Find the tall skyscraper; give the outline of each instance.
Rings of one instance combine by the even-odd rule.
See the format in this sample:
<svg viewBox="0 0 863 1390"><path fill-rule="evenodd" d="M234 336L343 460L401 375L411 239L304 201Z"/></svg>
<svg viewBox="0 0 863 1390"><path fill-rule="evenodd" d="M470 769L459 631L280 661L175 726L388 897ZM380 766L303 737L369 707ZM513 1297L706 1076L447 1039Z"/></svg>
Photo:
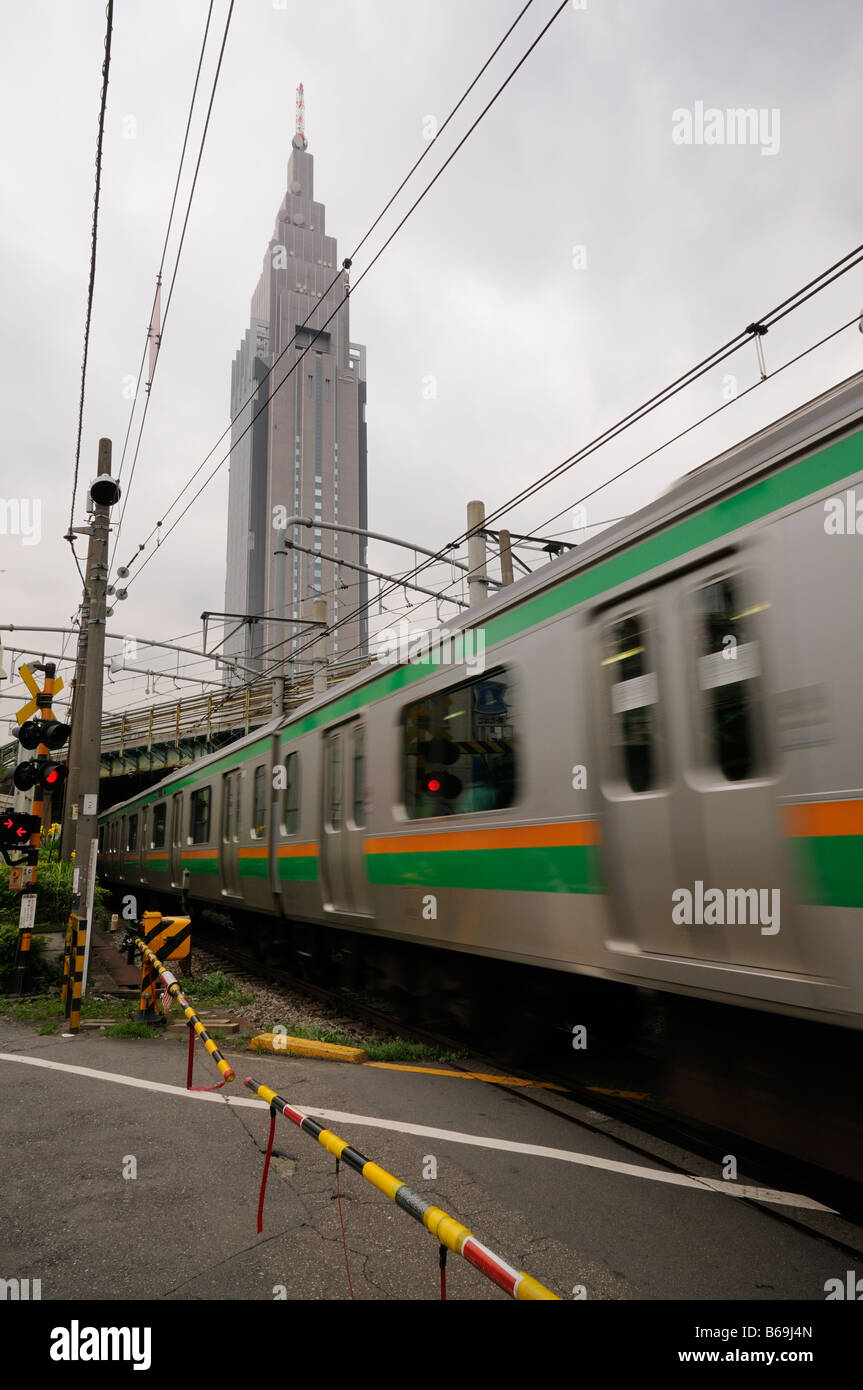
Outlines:
<svg viewBox="0 0 863 1390"><path fill-rule="evenodd" d="M268 616L312 620L314 598L325 598L328 621L339 626L326 641L330 661L350 660L366 652L367 618L345 619L367 599L367 578L340 562L366 565L366 539L317 526L289 528L289 538L314 552L289 551L286 563L284 610L277 613L276 552L279 520L298 516L367 530L366 349L350 342L346 271L339 272L336 239L326 234L324 204L314 201L314 162L304 132L303 93L299 87L297 127L288 164L287 185L251 304L250 322L234 358L231 381L231 418L249 401L233 426L230 467L225 611L263 616L264 622L240 627L224 644L224 654L261 673L275 660L282 642L285 659L307 670L311 652L298 651L312 639L314 628L267 622ZM289 343L288 350L265 382L265 373ZM253 427L242 435L254 413L261 410ZM227 619L226 632L239 621Z"/></svg>

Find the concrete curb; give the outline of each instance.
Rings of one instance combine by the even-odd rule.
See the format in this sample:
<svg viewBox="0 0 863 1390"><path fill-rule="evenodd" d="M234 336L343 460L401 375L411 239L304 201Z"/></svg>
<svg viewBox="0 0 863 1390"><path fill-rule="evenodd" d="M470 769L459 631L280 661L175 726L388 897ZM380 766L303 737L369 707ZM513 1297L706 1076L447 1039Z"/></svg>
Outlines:
<svg viewBox="0 0 863 1390"><path fill-rule="evenodd" d="M365 1063L368 1059L367 1054L363 1049L292 1037L281 1033L263 1033L250 1040L247 1050L255 1052L265 1052L352 1063Z"/></svg>

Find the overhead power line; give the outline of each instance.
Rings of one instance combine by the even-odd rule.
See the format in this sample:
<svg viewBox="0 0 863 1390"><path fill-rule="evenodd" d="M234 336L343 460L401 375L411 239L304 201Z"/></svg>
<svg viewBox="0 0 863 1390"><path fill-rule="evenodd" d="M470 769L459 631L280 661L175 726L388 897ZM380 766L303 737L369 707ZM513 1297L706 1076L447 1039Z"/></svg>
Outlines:
<svg viewBox="0 0 863 1390"><path fill-rule="evenodd" d="M445 558L451 549L464 543L477 530L484 529L514 507L540 491L575 465L642 419L751 341L757 329L773 326L863 261L863 242L745 329L591 441L485 517L481 527L463 532L433 557L418 564L406 577L414 579L430 565ZM774 376L859 320L859 313L770 375ZM367 601L340 619L340 624L345 625L369 611L371 601ZM296 658L311 645L307 643L294 654ZM395 592L399 585L394 585L382 595ZM324 635L332 633L335 625L330 625ZM543 528L557 517L553 517L541 524Z"/></svg>
<svg viewBox="0 0 863 1390"><path fill-rule="evenodd" d="M90 266L83 349L81 380L73 484L69 526L69 542L83 584L84 578L74 546L74 537L71 532L74 521L74 512L79 472L90 331L95 282L99 206L100 200L104 128L110 65L113 16L113 0L108 0L106 12L107 24L104 46L104 58L102 68L102 84L97 139L95 192L92 225Z"/></svg>
<svg viewBox="0 0 863 1390"><path fill-rule="evenodd" d="M269 395L267 401L261 405L195 494L186 505L180 515L159 539L158 546L162 544L182 520L227 460L240 441L251 428L258 417L268 407L270 402L298 368L321 334L336 316L353 293L419 206L480 123L491 109L561 12L566 8L567 0L562 1L550 18L471 125L440 168L413 203L363 271L354 286L348 290L324 323L316 330L313 338L291 365L286 374ZM296 339L296 332L256 386L255 390L234 417L163 515L138 549L139 554L160 530L163 523L230 431L254 399L279 362L286 354ZM130 583L139 577L156 552L151 551ZM493 52L496 53L524 13L524 8ZM326 298L341 277L337 273L321 298ZM305 328L320 306L315 306L300 328ZM352 258L345 258L344 269L349 271ZM469 92L477 81L477 76L468 88ZM446 120L447 125L457 106ZM137 556L128 562L130 568ZM414 168L422 162L418 160ZM484 66L484 71L491 57ZM405 179L400 187L404 187Z"/></svg>
<svg viewBox="0 0 863 1390"><path fill-rule="evenodd" d="M109 570L112 568L135 473L144 427L151 398L152 387L175 285L211 117L235 1L231 0L227 16L198 153L166 304L161 319L160 333L152 368L149 386L141 418L132 466L115 538ZM201 51L183 147L184 156L196 91L204 55L210 16L208 12L207 24ZM160 266L154 306L159 295L161 272ZM177 181L178 186L182 167L182 156ZM165 246L170 232L170 218ZM173 219L174 202L170 212ZM162 266L165 254L163 249ZM176 203L176 187L174 197Z"/></svg>

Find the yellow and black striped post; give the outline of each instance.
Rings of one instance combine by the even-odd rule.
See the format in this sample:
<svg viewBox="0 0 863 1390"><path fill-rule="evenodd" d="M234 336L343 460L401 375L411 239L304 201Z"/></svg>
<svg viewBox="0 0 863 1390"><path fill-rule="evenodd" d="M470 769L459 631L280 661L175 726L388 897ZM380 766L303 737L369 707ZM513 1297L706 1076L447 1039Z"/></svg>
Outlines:
<svg viewBox="0 0 863 1390"><path fill-rule="evenodd" d="M64 1016L68 1016L69 1010L67 1003L69 996L69 981L72 970L72 961L74 953L75 939L75 917L70 915L67 925L64 952L63 980L61 994L61 1001L64 1007Z"/></svg>
<svg viewBox="0 0 863 1390"><path fill-rule="evenodd" d="M143 959L155 969L172 996L179 1003L190 1026L202 1041L207 1051L215 1062L225 1081L235 1080L235 1072L224 1059L193 1009L190 1003L181 990L175 977L160 961L141 938L135 938L135 945L141 953Z"/></svg>
<svg viewBox="0 0 863 1390"><path fill-rule="evenodd" d="M76 1034L79 1030L87 925L86 918L76 916L75 941L75 951L68 998L69 1034Z"/></svg>
<svg viewBox="0 0 863 1390"><path fill-rule="evenodd" d="M247 1076L243 1083L272 1108L279 1111L305 1132L316 1139L332 1155L345 1163L429 1230L444 1247L458 1254L515 1300L558 1301L557 1296L528 1274L519 1272L478 1241L469 1229L411 1189L336 1135L287 1102L273 1090Z"/></svg>

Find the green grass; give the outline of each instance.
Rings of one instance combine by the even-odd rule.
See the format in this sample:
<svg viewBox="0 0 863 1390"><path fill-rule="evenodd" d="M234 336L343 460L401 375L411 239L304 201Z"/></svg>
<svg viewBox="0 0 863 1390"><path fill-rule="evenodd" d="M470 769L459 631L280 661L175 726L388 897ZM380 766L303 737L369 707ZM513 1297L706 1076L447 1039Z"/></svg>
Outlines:
<svg viewBox="0 0 863 1390"><path fill-rule="evenodd" d="M383 1043L359 1041L340 1031L316 1025L306 1026L286 1023L289 1036L342 1046L364 1048L370 1061L399 1062L426 1062L449 1063L468 1057L468 1053L437 1048L425 1044L398 1039Z"/></svg>
<svg viewBox="0 0 863 1390"><path fill-rule="evenodd" d="M156 1029L144 1024L127 1019L104 1030L102 1035L106 1037L119 1038L153 1038L165 1035L162 1028Z"/></svg>
<svg viewBox="0 0 863 1390"><path fill-rule="evenodd" d="M65 1013L58 989L56 993L20 998L13 996L0 997L0 1016L14 1022L29 1023L61 1022ZM120 1020L130 1017L137 1008L137 1003L112 1003L85 997L81 1002L81 1017L86 1018L103 1018Z"/></svg>
<svg viewBox="0 0 863 1390"><path fill-rule="evenodd" d="M468 1057L467 1051L453 1051L400 1039L389 1042L364 1044L370 1061L417 1063L426 1062L451 1063Z"/></svg>
<svg viewBox="0 0 863 1390"><path fill-rule="evenodd" d="M56 1024L52 1022L44 1023L39 1032L40 1036L54 1035L56 1028Z"/></svg>
<svg viewBox="0 0 863 1390"><path fill-rule="evenodd" d="M232 1007L246 1005L254 1001L255 995L251 993L238 991L229 977L219 970L199 979L188 977L183 978L179 982L183 991L189 998L191 1003L212 1004L217 1003Z"/></svg>

